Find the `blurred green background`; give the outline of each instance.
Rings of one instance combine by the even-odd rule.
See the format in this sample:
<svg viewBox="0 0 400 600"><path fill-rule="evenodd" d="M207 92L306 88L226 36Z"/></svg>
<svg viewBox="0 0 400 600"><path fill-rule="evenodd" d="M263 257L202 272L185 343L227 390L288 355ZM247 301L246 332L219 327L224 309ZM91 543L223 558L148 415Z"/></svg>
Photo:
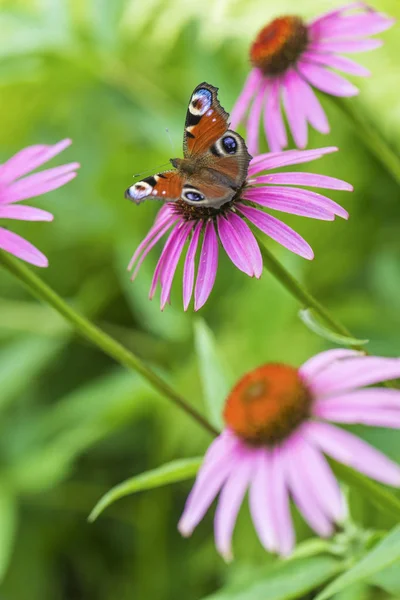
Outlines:
<svg viewBox="0 0 400 600"><path fill-rule="evenodd" d="M172 156L180 156L185 113L192 89L204 79L218 87L221 104L230 111L248 70L247 49L253 35L269 18L290 11L308 18L342 3L328 0L281 0L278 4L257 0L0 0L0 163L26 145L72 138L74 144L53 163L81 161L78 179L34 203L55 213L55 223L11 224L50 257L50 268L39 273L56 290L151 365L201 411L205 409L193 336L194 321L202 317L213 331L223 360L235 377L269 359L297 364L329 345L309 331L298 318L298 303L266 272L258 282L237 271L222 252L216 285L201 315L182 311L181 276L176 276L171 305L161 314L157 297L149 303L147 295L158 252L151 253L134 284L130 284L126 266L134 250L150 226L159 207L153 202L136 207L122 197L134 174L147 169L154 172ZM52 310L34 301L10 275L0 271L0 544L1 600L199 599L271 560L260 547L244 507L235 534L236 562L228 568L217 555L212 541L212 514L208 515L190 540L182 540L175 527L192 482L186 482L129 497L115 504L91 526L85 519L95 503L111 486L132 475L176 458L202 454L210 440L206 433L141 380L74 335ZM309 147L337 145L341 151L304 168L347 180L355 186L354 194L329 193L350 211L351 220L331 223L284 216L314 247L316 258L311 264L266 240L267 245L284 264L360 338L370 338L369 352L393 356L399 355L400 241L400 193L393 179L357 137L350 123L329 99L323 99L333 130L327 137L312 132ZM397 27L383 34L385 47L355 58L374 71L372 79L357 81L363 93L353 103L398 151L400 143L399 69L400 35ZM399 433L358 427L357 431L395 459L400 460ZM374 509L358 500L357 519L367 527L394 525L390 517L383 522ZM400 18L399 0L376 0L372 6ZM363 598L386 597L376 590L362 590ZM298 520L299 539L311 534ZM169 128L174 150L164 129Z"/></svg>

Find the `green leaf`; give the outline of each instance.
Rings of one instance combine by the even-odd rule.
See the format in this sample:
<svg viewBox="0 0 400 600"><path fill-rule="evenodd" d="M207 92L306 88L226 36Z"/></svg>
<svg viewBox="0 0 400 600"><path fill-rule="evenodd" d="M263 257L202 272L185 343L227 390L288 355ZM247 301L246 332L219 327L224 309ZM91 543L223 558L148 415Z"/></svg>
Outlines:
<svg viewBox="0 0 400 600"><path fill-rule="evenodd" d="M207 325L202 319L196 319L194 326L195 342L198 359L203 391L204 396L207 408L207 412L210 420L215 427L222 429L223 425L222 416L222 408L225 400L229 392L230 387L228 383L228 378L226 374L226 369L218 353L214 336L212 332Z"/></svg>
<svg viewBox="0 0 400 600"><path fill-rule="evenodd" d="M0 582L3 578L8 566L14 542L17 522L17 508L15 499L4 484L4 482L0 482Z"/></svg>
<svg viewBox="0 0 400 600"><path fill-rule="evenodd" d="M194 458L175 460L160 467L133 477L112 488L100 499L91 512L88 518L89 522L93 522L100 514L106 508L118 499L137 492L155 488L194 477L198 470L202 461L202 457Z"/></svg>
<svg viewBox="0 0 400 600"><path fill-rule="evenodd" d="M358 489L362 495L385 514L390 513L398 519L400 519L400 499L396 497L393 493L383 486L373 481L367 477L347 466L330 459L330 463L337 477L344 482Z"/></svg>
<svg viewBox="0 0 400 600"><path fill-rule="evenodd" d="M203 600L287 600L299 598L328 581L344 569L344 564L333 558L320 556L309 559L297 560L292 560L279 564L276 568L261 570L258 577L253 579L245 584L240 584L229 586Z"/></svg>
<svg viewBox="0 0 400 600"><path fill-rule="evenodd" d="M299 310L299 317L309 329L321 337L336 344L348 346L362 346L368 343L369 339L359 339L338 334L324 326L317 320L311 308Z"/></svg>
<svg viewBox="0 0 400 600"><path fill-rule="evenodd" d="M395 564L390 567L371 577L368 581L370 585L378 586L387 592L396 596L400 596L400 581L399 572L400 564Z"/></svg>
<svg viewBox="0 0 400 600"><path fill-rule="evenodd" d="M321 593L317 596L316 600L324 600L356 583L368 580L372 575L396 564L400 569L400 526L398 526L388 534L385 539L374 547L372 551L367 554L354 566L334 581Z"/></svg>

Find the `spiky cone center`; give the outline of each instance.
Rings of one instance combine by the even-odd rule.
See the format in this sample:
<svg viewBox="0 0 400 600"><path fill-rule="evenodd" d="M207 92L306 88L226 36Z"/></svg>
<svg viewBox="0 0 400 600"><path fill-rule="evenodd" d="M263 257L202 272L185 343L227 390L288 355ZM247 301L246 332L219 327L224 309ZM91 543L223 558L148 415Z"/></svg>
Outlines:
<svg viewBox="0 0 400 600"><path fill-rule="evenodd" d="M249 444L255 446L266 446L271 447L283 441L309 417L311 412L312 397L299 375L298 370L290 366L276 363L269 363L258 368L245 375L236 385L227 398L224 411L224 418L227 426L239 437Z"/></svg>
<svg viewBox="0 0 400 600"><path fill-rule="evenodd" d="M296 16L284 16L275 19L261 30L258 34L250 49L250 59L252 66L258 68L267 76L276 76L285 72L296 63L298 59L306 49L309 41L307 28L302 19Z"/></svg>

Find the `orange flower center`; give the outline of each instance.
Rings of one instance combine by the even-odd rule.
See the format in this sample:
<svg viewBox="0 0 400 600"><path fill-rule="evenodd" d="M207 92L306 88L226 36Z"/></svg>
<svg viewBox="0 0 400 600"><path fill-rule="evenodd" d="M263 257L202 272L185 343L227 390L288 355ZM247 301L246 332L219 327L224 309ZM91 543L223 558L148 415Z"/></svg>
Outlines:
<svg viewBox="0 0 400 600"><path fill-rule="evenodd" d="M261 30L252 45L250 51L250 59L253 66L261 69L264 74L268 76L272 76L282 74L291 66L295 64L300 55L305 51L308 43L308 35L307 28L303 21L297 16L286 16L275 19Z"/></svg>
<svg viewBox="0 0 400 600"><path fill-rule="evenodd" d="M270 363L262 366L245 375L236 385L231 392L226 402L224 412L224 418L227 425L236 435L253 445L264 445L271 446L283 440L289 435L305 420L310 416L312 397L299 375L297 369L286 365Z"/></svg>

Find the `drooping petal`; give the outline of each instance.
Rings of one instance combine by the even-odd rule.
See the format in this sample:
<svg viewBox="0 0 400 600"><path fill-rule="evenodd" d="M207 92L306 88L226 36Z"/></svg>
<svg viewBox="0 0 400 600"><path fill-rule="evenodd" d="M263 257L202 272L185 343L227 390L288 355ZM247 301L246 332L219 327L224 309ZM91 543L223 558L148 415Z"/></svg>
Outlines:
<svg viewBox="0 0 400 600"><path fill-rule="evenodd" d="M282 87L283 93L283 101L285 110L289 124L296 146L303 149L307 144L308 136L307 123L303 105L302 91L297 84L298 80L296 74L293 70L289 70L285 75Z"/></svg>
<svg viewBox="0 0 400 600"><path fill-rule="evenodd" d="M353 191L353 186L343 181L333 177L310 173L300 172L289 172L285 173L276 173L264 176L260 176L253 179L256 184L267 183L283 185L302 185L312 187L316 187L346 191Z"/></svg>
<svg viewBox="0 0 400 600"><path fill-rule="evenodd" d="M224 216L219 216L217 220L218 228L218 233L222 244L226 252L230 259L237 268L251 277L255 274L247 252L232 224Z"/></svg>
<svg viewBox="0 0 400 600"><path fill-rule="evenodd" d="M337 69L346 73L357 76L369 76L372 74L369 70L348 58L334 54L311 52L307 52L302 55L302 62L308 62L315 63Z"/></svg>
<svg viewBox="0 0 400 600"><path fill-rule="evenodd" d="M149 295L149 299L152 299L155 293L165 263L169 258L174 248L176 240L180 233L179 225L175 225L170 234L165 244L158 261L154 272L151 284Z"/></svg>
<svg viewBox="0 0 400 600"><path fill-rule="evenodd" d="M251 207L240 205L239 211L262 231L279 243L293 252L307 259L311 260L314 255L312 250L308 243L296 232L288 226L279 220L257 209Z"/></svg>
<svg viewBox="0 0 400 600"><path fill-rule="evenodd" d="M364 356L359 358L353 358L334 364L315 376L311 384L314 393L322 395L336 394L344 391L375 384L383 381L400 377L400 359L387 358L368 356Z"/></svg>
<svg viewBox="0 0 400 600"><path fill-rule="evenodd" d="M302 430L306 438L324 452L338 461L343 463L380 482L397 487L400 486L400 467L380 452L356 436L339 428L327 423L317 422L306 424Z"/></svg>
<svg viewBox="0 0 400 600"><path fill-rule="evenodd" d="M251 196L247 195L246 197L256 203L271 209L283 212L311 218L330 221L334 220L334 213L328 211L322 208L317 206L312 202L308 202L303 199L289 198L282 192L281 196L275 195L271 195L266 194L260 195L255 194Z"/></svg>
<svg viewBox="0 0 400 600"><path fill-rule="evenodd" d="M304 114L309 123L318 131L324 134L329 133L330 127L325 113L311 86L295 72L294 77L296 81L297 93L296 101L300 103Z"/></svg>
<svg viewBox="0 0 400 600"><path fill-rule="evenodd" d="M136 261L142 252L156 235L163 229L167 222L171 220L173 214L169 206L170 205L164 205L160 210L153 225L143 240L139 245L134 253L128 266L128 272L132 269ZM163 211L161 215L159 214Z"/></svg>
<svg viewBox="0 0 400 600"><path fill-rule="evenodd" d="M51 221L55 218L51 213L34 207L26 206L18 206L0 205L0 218L1 218L30 221Z"/></svg>
<svg viewBox="0 0 400 600"><path fill-rule="evenodd" d="M190 536L194 529L202 519L211 504L229 475L235 467L237 454L231 446L227 447L225 440L219 437L213 442L212 446L216 446L216 455L214 459L205 461L200 469L194 485L188 497L183 514L178 524L178 528L181 534L185 536Z"/></svg>
<svg viewBox="0 0 400 600"><path fill-rule="evenodd" d="M283 456L284 464L288 485L294 501L305 519L313 530L317 532L322 537L329 537L333 532L333 527L331 521L322 510L314 495L313 491L310 487L309 482L310 477L314 476L310 473L309 465L304 462L302 454L299 450L300 443L297 435L293 437L286 442L283 448Z"/></svg>
<svg viewBox="0 0 400 600"><path fill-rule="evenodd" d="M334 20L324 26L320 26L319 31L319 38L324 40L329 39L336 39L365 37L382 33L391 27L395 23L395 19L388 18L387 16L374 11L372 11L362 14L348 15Z"/></svg>
<svg viewBox="0 0 400 600"><path fill-rule="evenodd" d="M209 220L206 225L202 247L200 255L198 271L195 288L195 311L199 310L204 305L208 298L214 285L218 263L218 241L213 222Z"/></svg>
<svg viewBox="0 0 400 600"><path fill-rule="evenodd" d="M143 252L138 260L135 268L131 277L131 281L134 281L137 275L144 260L149 253L152 249L171 227L172 225L176 224L180 217L176 216L175 218L169 217L168 221L160 222L159 226L153 227L153 235L155 230L157 232L154 236L147 244L144 248ZM135 254L129 266L130 269L132 264L133 267L134 262ZM163 223L163 227L161 225ZM143 245L143 241L141 245ZM139 251L140 245L138 249Z"/></svg>
<svg viewBox="0 0 400 600"><path fill-rule="evenodd" d="M350 424L361 424L370 426L400 429L400 406L397 407L397 410L391 410L378 408L360 407L348 406L344 405L340 406L332 404L325 400L320 402L313 410L314 414L320 418L337 423Z"/></svg>
<svg viewBox="0 0 400 600"><path fill-rule="evenodd" d="M349 214L345 209L329 198L318 193L299 188L291 187L269 186L265 188L260 187L252 188L250 187L245 190L242 197L256 203L264 205L264 198L268 201L269 199L284 200L293 200L318 207L333 215L337 215L348 220Z"/></svg>
<svg viewBox="0 0 400 600"><path fill-rule="evenodd" d="M240 239L243 247L247 253L255 277L260 279L263 269L263 265L262 256L257 241L254 236L254 235L246 223L236 214L232 212L229 214L228 221L232 224Z"/></svg>
<svg viewBox="0 0 400 600"><path fill-rule="evenodd" d="M307 360L299 369L299 373L306 382L311 382L314 377L319 373L336 361L347 358L358 357L362 354L358 351L346 349L332 349L320 353Z"/></svg>
<svg viewBox="0 0 400 600"><path fill-rule="evenodd" d="M256 95L251 108L250 109L247 124L247 132L246 143L250 154L254 155L258 154L258 149L259 145L258 142L259 136L260 122L263 105L264 105L265 95L268 83L267 81L262 81L260 85L259 90Z"/></svg>
<svg viewBox="0 0 400 600"><path fill-rule="evenodd" d="M291 150L275 153L268 153L257 156L250 162L249 177L264 170L270 170L282 167L309 162L320 158L327 154L329 154L337 151L338 147L328 147L310 150Z"/></svg>
<svg viewBox="0 0 400 600"><path fill-rule="evenodd" d="M321 14L317 17L313 19L309 22L308 27L313 31L315 27L319 27L328 23L340 16L347 11L357 9L361 9L365 10L366 5L364 1L359 1L357 2L353 2L325 12Z"/></svg>
<svg viewBox="0 0 400 600"><path fill-rule="evenodd" d="M252 69L245 83L242 91L231 112L230 120L232 129L236 129L246 113L252 98L257 93L260 84L263 78L261 71L258 69Z"/></svg>
<svg viewBox="0 0 400 600"><path fill-rule="evenodd" d="M3 228L0 228L0 249L4 250L30 264L40 267L48 267L48 262L46 256L31 244L20 236Z"/></svg>
<svg viewBox="0 0 400 600"><path fill-rule="evenodd" d="M183 249L191 230L192 230L194 223L190 221L182 226L176 239L174 246L169 255L165 260L160 276L161 286L161 310L163 310L169 299L173 280L179 260L181 256Z"/></svg>
<svg viewBox="0 0 400 600"><path fill-rule="evenodd" d="M272 81L270 82L266 92L266 103L264 113L264 125L269 147L272 152L280 151L288 145L286 131L281 109L281 79L277 77Z"/></svg>
<svg viewBox="0 0 400 600"><path fill-rule="evenodd" d="M357 95L360 91L354 85L344 78L336 73L329 71L323 67L315 64L299 61L297 68L300 74L313 85L322 91L335 96L346 97Z"/></svg>
<svg viewBox="0 0 400 600"><path fill-rule="evenodd" d="M277 551L278 547L273 514L273 498L274 490L271 485L271 456L269 450L263 449L257 453L255 459L254 474L251 482L249 494L249 503L252 519L259 538L264 547L271 552Z"/></svg>
<svg viewBox="0 0 400 600"><path fill-rule="evenodd" d="M237 454L236 458L235 465L221 491L215 515L215 539L218 552L223 556L226 561L232 560L231 540L237 516L245 494L250 482L254 467L254 462L252 452L244 454L246 455Z"/></svg>
<svg viewBox="0 0 400 600"><path fill-rule="evenodd" d="M201 231L204 223L200 220L195 227L192 238L189 245L185 261L183 277L183 298L184 310L187 311L189 305L192 297L194 282L195 264L195 260Z"/></svg>
<svg viewBox="0 0 400 600"><path fill-rule="evenodd" d="M272 498L272 508L273 520L276 528L278 551L282 556L286 556L291 553L295 542L295 534L291 517L290 511L288 490L284 472L284 460L282 450L276 447L272 452L271 468L270 475L270 485L273 491Z"/></svg>

